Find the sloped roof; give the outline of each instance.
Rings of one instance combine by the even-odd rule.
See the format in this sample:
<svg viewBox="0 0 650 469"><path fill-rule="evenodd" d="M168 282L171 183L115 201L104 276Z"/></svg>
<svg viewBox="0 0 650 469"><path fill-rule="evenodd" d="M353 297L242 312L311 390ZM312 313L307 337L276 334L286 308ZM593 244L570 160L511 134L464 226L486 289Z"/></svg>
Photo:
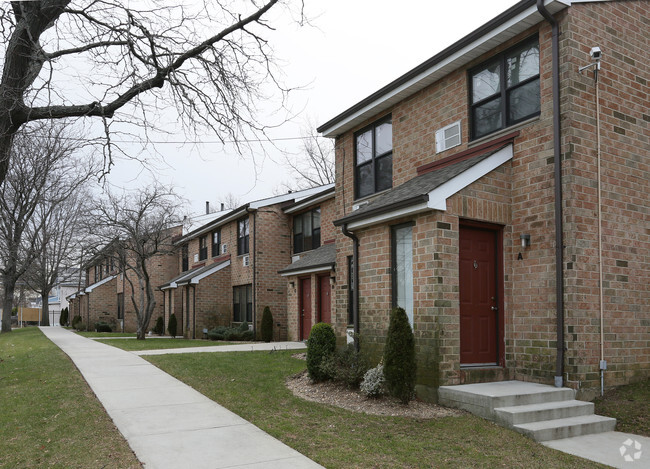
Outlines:
<svg viewBox="0 0 650 469"><path fill-rule="evenodd" d="M198 266L175 277L166 283L158 287L159 290L163 290L192 283L196 284L203 278L210 275L215 272L230 265L230 256L226 256L221 260L202 266Z"/></svg>
<svg viewBox="0 0 650 469"><path fill-rule="evenodd" d="M292 275L300 272L311 271L322 267L325 270L334 266L336 262L336 247L335 243L328 243L330 244L325 244L314 250L301 254L299 259L278 272L279 273L284 276Z"/></svg>

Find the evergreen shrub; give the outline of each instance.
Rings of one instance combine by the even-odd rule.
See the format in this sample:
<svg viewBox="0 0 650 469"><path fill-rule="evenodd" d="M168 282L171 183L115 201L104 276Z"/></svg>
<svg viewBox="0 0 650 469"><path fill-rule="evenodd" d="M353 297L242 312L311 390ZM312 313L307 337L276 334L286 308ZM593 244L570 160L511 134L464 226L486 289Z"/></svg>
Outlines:
<svg viewBox="0 0 650 469"><path fill-rule="evenodd" d="M111 325L106 322L101 321L96 323L95 324L95 331L98 332L113 332Z"/></svg>
<svg viewBox="0 0 650 469"><path fill-rule="evenodd" d="M156 323L153 330L155 334L162 336L164 333L164 322L163 318L159 316L156 321Z"/></svg>
<svg viewBox="0 0 650 469"><path fill-rule="evenodd" d="M334 353L336 349L336 337L333 329L331 325L324 323L317 323L312 328L307 343L307 349L306 358L308 373L310 378L315 381L322 381L329 378L326 374L322 372L321 367L323 360Z"/></svg>
<svg viewBox="0 0 650 469"><path fill-rule="evenodd" d="M67 326L68 324L68 319L69 311L68 307L66 307L61 310L59 322L60 326Z"/></svg>
<svg viewBox="0 0 650 469"><path fill-rule="evenodd" d="M413 333L404 309L398 307L392 309L384 354L384 374L388 392L393 396L398 398L404 404L408 404L414 395L416 372L415 345Z"/></svg>
<svg viewBox="0 0 650 469"><path fill-rule="evenodd" d="M266 306L263 311L261 326L261 339L265 342L271 342L273 338L273 319L271 311L269 307L270 306Z"/></svg>
<svg viewBox="0 0 650 469"><path fill-rule="evenodd" d="M356 351L353 344L348 344L346 347L336 350L322 360L320 367L321 374L324 380L332 380L344 384L349 388L354 389L358 388L366 372L369 368L369 363L365 356L360 352Z"/></svg>
<svg viewBox="0 0 650 469"><path fill-rule="evenodd" d="M369 397L378 397L382 395L384 391L385 382L383 364L381 363L367 371L364 376L360 386L360 390Z"/></svg>
<svg viewBox="0 0 650 469"><path fill-rule="evenodd" d="M74 329L79 330L81 329L77 326L81 323L82 323L82 319L80 315L75 315L77 316L74 316L71 324Z"/></svg>
<svg viewBox="0 0 650 469"><path fill-rule="evenodd" d="M175 338L177 334L177 320L175 314L171 314L169 319L168 330L168 331L173 338Z"/></svg>

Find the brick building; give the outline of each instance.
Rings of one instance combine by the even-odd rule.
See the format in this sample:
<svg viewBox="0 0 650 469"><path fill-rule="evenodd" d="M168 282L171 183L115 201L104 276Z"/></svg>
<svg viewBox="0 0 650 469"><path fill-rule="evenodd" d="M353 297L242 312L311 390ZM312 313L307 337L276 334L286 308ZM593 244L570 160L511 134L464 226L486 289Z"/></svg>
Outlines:
<svg viewBox="0 0 650 469"><path fill-rule="evenodd" d="M283 208L301 200L331 189L331 185L286 194L245 204L224 215L193 230L175 242L180 254L178 260L179 274L159 286L165 297L165 318L166 324L171 313L175 314L179 326L178 333L190 338L202 338L204 330L220 325L232 325L247 322L256 333L260 325L264 307L269 306L274 318L274 338L281 341L287 339L287 281L277 272L291 262L291 247L290 216L284 213Z"/></svg>
<svg viewBox="0 0 650 469"><path fill-rule="evenodd" d="M547 1L524 0L409 72L319 127L319 133L335 139L336 155L336 291L333 321L342 343L354 322L364 347L378 355L383 348L391 307L404 306L414 329L418 367L417 390L421 397L435 401L437 386L512 378L575 387L587 397L600 387L601 367L606 388L650 376L650 214L648 201L650 174L648 1Z"/></svg>

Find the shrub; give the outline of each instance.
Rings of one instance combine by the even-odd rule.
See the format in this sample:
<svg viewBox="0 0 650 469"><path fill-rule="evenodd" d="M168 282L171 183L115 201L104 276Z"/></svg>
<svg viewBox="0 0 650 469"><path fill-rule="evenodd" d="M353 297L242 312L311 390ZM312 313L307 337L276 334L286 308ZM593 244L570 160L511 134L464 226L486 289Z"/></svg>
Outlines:
<svg viewBox="0 0 650 469"><path fill-rule="evenodd" d="M381 363L375 367L368 370L364 376L360 386L361 391L369 397L378 397L382 395L384 391L385 381L383 364Z"/></svg>
<svg viewBox="0 0 650 469"><path fill-rule="evenodd" d="M245 321L241 323L238 329L243 333L249 331L249 326L247 321Z"/></svg>
<svg viewBox="0 0 650 469"><path fill-rule="evenodd" d="M331 354L324 358L320 365L320 369L323 379L329 379L344 384L350 388L358 388L365 374L369 367L368 361L364 355L356 351L353 344L349 344L344 348L336 350Z"/></svg>
<svg viewBox="0 0 650 469"><path fill-rule="evenodd" d="M322 381L329 378L321 370L321 364L324 359L335 352L336 348L336 337L331 325L324 323L317 323L312 328L307 343L307 349L306 358L308 373L311 379L315 381Z"/></svg>
<svg viewBox="0 0 650 469"><path fill-rule="evenodd" d="M64 307L61 311L59 322L60 326L67 326L68 324L68 319L69 311L68 307Z"/></svg>
<svg viewBox="0 0 650 469"><path fill-rule="evenodd" d="M81 330L78 326L81 322L82 324L82 319L80 315L76 315L78 316L74 316L71 324L73 328L77 330Z"/></svg>
<svg viewBox="0 0 650 469"><path fill-rule="evenodd" d="M154 333L161 336L164 334L164 322L163 318L159 316L156 321L156 323L154 327Z"/></svg>
<svg viewBox="0 0 650 469"><path fill-rule="evenodd" d="M214 328L207 333L209 339L212 340L241 341L249 341L253 340L254 336L252 331L248 330L248 326L246 324L246 329L242 330L242 325L235 328L224 326L218 326Z"/></svg>
<svg viewBox="0 0 650 469"><path fill-rule="evenodd" d="M263 314L261 324L261 339L265 342L271 342L273 337L273 319L272 314L270 309L267 305L263 310Z"/></svg>
<svg viewBox="0 0 650 469"><path fill-rule="evenodd" d="M170 334L174 339L177 333L177 320L175 314L171 314L169 319L168 330Z"/></svg>
<svg viewBox="0 0 650 469"><path fill-rule="evenodd" d="M111 332L113 331L111 325L106 322L101 321L96 323L95 324L95 328L96 332Z"/></svg>
<svg viewBox="0 0 650 469"><path fill-rule="evenodd" d="M384 374L386 381L386 386L390 394L400 399L403 404L407 404L414 394L416 369L414 336L406 314L403 308L396 307L391 313L389 326L384 353Z"/></svg>

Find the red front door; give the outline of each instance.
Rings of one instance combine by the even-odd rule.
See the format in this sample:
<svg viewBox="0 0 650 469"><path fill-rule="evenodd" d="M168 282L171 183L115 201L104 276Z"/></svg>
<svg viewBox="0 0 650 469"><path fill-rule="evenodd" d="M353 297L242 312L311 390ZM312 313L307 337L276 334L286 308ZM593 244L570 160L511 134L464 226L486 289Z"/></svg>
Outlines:
<svg viewBox="0 0 650 469"><path fill-rule="evenodd" d="M496 365L498 361L498 333L497 268L497 232L479 228L460 226L459 276L460 314L460 355L461 365Z"/></svg>
<svg viewBox="0 0 650 469"><path fill-rule="evenodd" d="M331 324L331 292L330 279L329 275L325 276L319 276L319 306L320 322L322 322Z"/></svg>
<svg viewBox="0 0 650 469"><path fill-rule="evenodd" d="M305 278L303 279L299 279L299 300L300 320L301 340L306 340L309 336L311 328L311 317L312 313L311 300L311 278Z"/></svg>

